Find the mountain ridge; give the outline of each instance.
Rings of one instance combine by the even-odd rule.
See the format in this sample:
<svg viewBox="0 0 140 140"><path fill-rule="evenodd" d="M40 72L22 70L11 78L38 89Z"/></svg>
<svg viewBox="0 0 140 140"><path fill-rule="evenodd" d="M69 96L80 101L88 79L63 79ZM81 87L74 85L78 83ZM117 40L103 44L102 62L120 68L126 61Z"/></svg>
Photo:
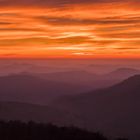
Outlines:
<svg viewBox="0 0 140 140"><path fill-rule="evenodd" d="M114 137L114 135L119 136L120 136L133 138L137 140L139 140L140 136L140 135L138 136L140 128L139 117L140 119L140 113L139 109L140 103L140 75L135 75L115 85L108 88L97 90L82 94L64 98L60 101L56 101L56 105L57 107L63 109L61 110L66 110L80 117L81 117L84 122L87 129L93 129L91 130L99 129L108 135L110 131Z"/></svg>

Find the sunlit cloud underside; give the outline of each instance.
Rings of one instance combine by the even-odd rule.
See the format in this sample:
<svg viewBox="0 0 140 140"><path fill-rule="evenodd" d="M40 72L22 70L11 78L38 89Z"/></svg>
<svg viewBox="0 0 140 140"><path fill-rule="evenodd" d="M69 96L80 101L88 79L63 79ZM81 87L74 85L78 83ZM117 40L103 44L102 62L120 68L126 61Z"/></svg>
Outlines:
<svg viewBox="0 0 140 140"><path fill-rule="evenodd" d="M0 1L0 57L3 58L140 58L140 2L137 0L129 0L119 1L112 0L108 1L102 0L94 1L96 0L90 0L86 2L81 0L70 1L56 0L51 1L53 2L46 1L42 2L41 0L36 2L35 0L30 1L30 0L22 2L14 0L7 0L3 1Z"/></svg>

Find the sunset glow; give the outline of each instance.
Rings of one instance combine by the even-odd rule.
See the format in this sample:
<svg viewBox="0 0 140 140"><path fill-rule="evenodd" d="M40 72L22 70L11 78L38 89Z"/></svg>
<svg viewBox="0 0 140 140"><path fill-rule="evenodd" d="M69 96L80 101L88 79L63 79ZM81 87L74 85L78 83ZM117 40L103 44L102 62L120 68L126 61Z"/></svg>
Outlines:
<svg viewBox="0 0 140 140"><path fill-rule="evenodd" d="M18 2L10 0L5 0L5 2L0 1L0 57L3 58L140 58L140 0L117 0L119 1L111 0L110 1L104 0L98 0L100 1L90 0L86 2L81 0L77 0L65 3L65 1L58 0L54 0L51 2L46 1L43 3L30 2L30 0L23 2Z"/></svg>

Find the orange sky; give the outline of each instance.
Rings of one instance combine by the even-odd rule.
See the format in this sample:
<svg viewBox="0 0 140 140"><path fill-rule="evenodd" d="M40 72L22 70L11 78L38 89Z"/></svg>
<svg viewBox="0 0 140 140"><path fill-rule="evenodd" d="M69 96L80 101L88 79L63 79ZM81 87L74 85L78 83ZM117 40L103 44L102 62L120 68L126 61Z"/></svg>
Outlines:
<svg viewBox="0 0 140 140"><path fill-rule="evenodd" d="M54 1L54 5L45 3L45 5L33 3L27 5L22 3L13 4L9 5L5 3L0 4L0 57L5 58L48 58L140 58L140 2L136 0L113 1L112 0L108 1L96 2L96 0L92 0L86 3L81 0L77 2L57 5Z"/></svg>

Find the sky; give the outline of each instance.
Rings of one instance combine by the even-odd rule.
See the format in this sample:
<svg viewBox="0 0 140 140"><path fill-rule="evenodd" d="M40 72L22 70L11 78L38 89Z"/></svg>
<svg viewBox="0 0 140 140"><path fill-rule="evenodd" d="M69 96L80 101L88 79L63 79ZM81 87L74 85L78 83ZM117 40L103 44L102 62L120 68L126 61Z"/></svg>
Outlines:
<svg viewBox="0 0 140 140"><path fill-rule="evenodd" d="M0 0L0 58L140 58L140 0Z"/></svg>

